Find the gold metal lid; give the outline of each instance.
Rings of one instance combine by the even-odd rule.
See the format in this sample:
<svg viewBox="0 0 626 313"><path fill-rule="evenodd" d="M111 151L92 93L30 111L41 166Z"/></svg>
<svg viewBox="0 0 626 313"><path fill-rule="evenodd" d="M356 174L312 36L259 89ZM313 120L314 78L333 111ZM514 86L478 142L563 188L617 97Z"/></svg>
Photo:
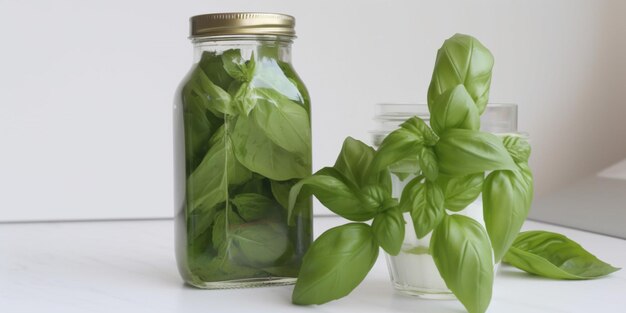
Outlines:
<svg viewBox="0 0 626 313"><path fill-rule="evenodd" d="M273 13L254 13L241 12L237 13L219 13L199 15L190 18L190 37L194 38L210 36L229 35L278 35L295 37L295 18L289 15Z"/></svg>

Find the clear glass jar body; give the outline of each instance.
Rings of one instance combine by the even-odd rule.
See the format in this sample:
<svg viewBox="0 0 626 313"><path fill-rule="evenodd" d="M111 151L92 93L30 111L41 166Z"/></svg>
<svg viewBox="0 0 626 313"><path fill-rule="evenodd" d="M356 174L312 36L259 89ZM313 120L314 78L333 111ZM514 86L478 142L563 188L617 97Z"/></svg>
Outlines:
<svg viewBox="0 0 626 313"><path fill-rule="evenodd" d="M405 236L400 254L393 256L385 254L391 281L395 289L400 293L430 299L455 299L454 295L447 287L440 275L432 257L429 253L431 233L420 239L416 237L410 213L403 213L406 224ZM378 146L384 137L411 116L418 116L429 124L430 116L427 104L380 104L377 108L376 120L379 124L379 129L372 132L374 145ZM481 117L481 130L499 135L507 135L511 134L523 136L517 132L517 106L513 104L489 104ZM479 194L477 199L460 212L448 211L448 214L459 214L467 216L475 220L485 227L483 216L482 198ZM401 173L392 174L393 196L399 200L402 191L408 182L415 176L410 173Z"/></svg>
<svg viewBox="0 0 626 313"><path fill-rule="evenodd" d="M175 97L174 116L175 208L176 255L179 271L186 282L200 288L235 288L294 283L304 254L312 241L312 203L310 198L299 201L291 223L287 221L288 190L299 179L311 174L310 100L306 88L291 65L291 37L268 35L236 35L193 38L195 60L191 69L180 85Z"/></svg>

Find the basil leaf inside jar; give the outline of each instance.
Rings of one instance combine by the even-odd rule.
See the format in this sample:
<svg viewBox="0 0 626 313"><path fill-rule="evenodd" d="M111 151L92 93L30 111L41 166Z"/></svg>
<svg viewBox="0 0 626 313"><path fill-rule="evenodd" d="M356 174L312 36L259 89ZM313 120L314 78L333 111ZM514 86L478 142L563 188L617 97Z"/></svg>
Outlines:
<svg viewBox="0 0 626 313"><path fill-rule="evenodd" d="M304 85L291 66L289 49L293 35L237 36L237 43L220 36L211 38L208 44L204 36L197 37L193 33L208 31L210 27L199 29L198 25L210 20L214 22L243 18L254 19L267 14L238 15L234 14L209 15L192 19L192 31L197 61L179 88L175 113L176 153L183 156L184 163L177 162L177 188L182 191L176 195L176 201L180 206L176 215L177 235L177 255L180 271L185 281L194 286L204 288L224 288L293 283L299 271L303 256L312 240L311 210L312 206L310 196L303 196L297 201L293 224L287 223L288 190L311 173L310 99ZM288 23L279 27L293 28L293 18L271 13L273 23Z"/></svg>

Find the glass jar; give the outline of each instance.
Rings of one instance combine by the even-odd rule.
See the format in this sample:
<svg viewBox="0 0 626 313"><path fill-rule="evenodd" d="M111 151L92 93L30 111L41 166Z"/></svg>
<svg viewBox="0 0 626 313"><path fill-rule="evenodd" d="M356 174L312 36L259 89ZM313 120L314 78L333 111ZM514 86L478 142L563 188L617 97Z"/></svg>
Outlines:
<svg viewBox="0 0 626 313"><path fill-rule="evenodd" d="M394 287L400 293L431 299L451 299L455 298L441 277L432 257L429 253L431 233L420 239L416 236L411 217L409 213L404 213L406 225L405 236L400 253L396 256L386 255L386 259L391 280ZM374 145L377 147L388 133L398 128L401 123L413 116L417 116L427 123L431 120L427 104L378 104L377 109L377 114L375 118L379 125L377 130L372 132ZM511 135L526 136L517 132L517 106L513 104L489 104L481 117L481 131L489 132L498 135ZM450 214L460 214L472 218L485 227L483 216L482 198L479 194L477 199L460 212L447 211ZM415 177L412 173L403 173L396 170L396 174L392 174L393 196L399 200L402 191L408 182Z"/></svg>
<svg viewBox="0 0 626 313"><path fill-rule="evenodd" d="M297 202L294 217L287 223L288 191L298 180L311 174L311 148L310 99L305 86L291 65L291 44L295 37L293 16L263 13L220 13L191 17L191 39L194 50L194 64L178 88L174 108L175 207L176 256L180 273L188 284L202 288L233 288L294 283L304 254L312 241L312 203L310 198Z"/></svg>

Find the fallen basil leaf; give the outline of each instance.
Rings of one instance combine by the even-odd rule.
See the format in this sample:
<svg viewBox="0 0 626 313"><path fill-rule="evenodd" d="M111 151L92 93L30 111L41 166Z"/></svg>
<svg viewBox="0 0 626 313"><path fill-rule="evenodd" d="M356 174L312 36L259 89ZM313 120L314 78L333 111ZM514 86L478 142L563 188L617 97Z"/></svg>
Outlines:
<svg viewBox="0 0 626 313"><path fill-rule="evenodd" d="M491 300L494 275L492 253L487 233L479 223L468 217L454 214L445 216L440 224L434 230L430 244L432 255L440 274L447 286L461 302L470 313L482 313L486 311Z"/></svg>
<svg viewBox="0 0 626 313"><path fill-rule="evenodd" d="M378 214L374 219L372 225L373 232L377 242L385 251L391 255L396 255L400 252L405 235L405 222L400 208L394 207Z"/></svg>
<svg viewBox="0 0 626 313"><path fill-rule="evenodd" d="M430 112L434 111L434 107L435 100L438 96L460 84L463 84L474 101L480 115L484 111L488 101L492 72L494 61L493 57L489 50L482 45L478 40L468 35L460 34L456 34L445 41L441 48L438 50L431 82L428 91L428 103Z"/></svg>
<svg viewBox="0 0 626 313"><path fill-rule="evenodd" d="M472 98L463 85L458 85L449 89L434 99L434 104L432 105L431 118L430 122L433 130L440 135L448 129L459 128L457 129L480 130L480 115Z"/></svg>
<svg viewBox="0 0 626 313"><path fill-rule="evenodd" d="M616 268L600 260L575 242L565 236L555 233L543 231L527 231L519 234L504 258L503 261L512 265L529 273L545 277L559 279L590 279L604 276L619 270L619 268Z"/></svg>
<svg viewBox="0 0 626 313"><path fill-rule="evenodd" d="M422 177L417 177L409 182L402 191L402 195L400 201L400 207L403 212L410 212L413 222L416 234L418 238L422 238L432 231L440 222L445 212L443 207L444 197L442 190L438 185L429 181L422 182Z"/></svg>
<svg viewBox="0 0 626 313"><path fill-rule="evenodd" d="M484 178L484 173L479 173L462 176L440 176L437 182L441 187L444 193L445 200L444 203L444 207L449 210L457 212L464 209L478 198L482 191Z"/></svg>
<svg viewBox="0 0 626 313"><path fill-rule="evenodd" d="M488 171L499 170L513 170L517 168L515 164L504 146L501 139L494 135L489 133L462 129L450 129L443 134L438 142L435 146L435 151L437 155L440 172L447 175L454 176L460 176Z"/></svg>
<svg viewBox="0 0 626 313"><path fill-rule="evenodd" d="M529 212L533 196L533 188L532 175L529 169L525 171L520 169L512 171L495 171L489 174L485 180L482 194L483 210L485 225L491 241L494 252L494 258L496 263L500 261L507 251L515 239L521 228Z"/></svg>
<svg viewBox="0 0 626 313"><path fill-rule="evenodd" d="M302 266L292 296L293 303L301 305L322 304L345 296L358 286L372 268L378 256L379 249L370 226L362 223L351 223L327 230L313 243L304 257Z"/></svg>

